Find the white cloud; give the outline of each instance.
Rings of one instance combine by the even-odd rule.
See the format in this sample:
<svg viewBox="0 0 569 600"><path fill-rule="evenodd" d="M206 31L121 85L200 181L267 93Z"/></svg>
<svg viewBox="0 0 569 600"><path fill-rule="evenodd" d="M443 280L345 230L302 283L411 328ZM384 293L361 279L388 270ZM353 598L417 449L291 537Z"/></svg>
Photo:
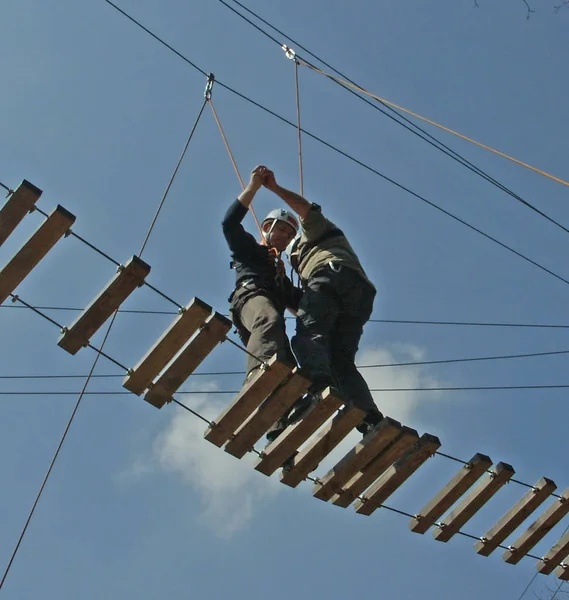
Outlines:
<svg viewBox="0 0 569 600"><path fill-rule="evenodd" d="M361 372L366 380L370 389L413 389L431 387L441 387L445 383L428 372L427 367L423 365L362 369ZM410 425L409 421L415 420L418 407L427 402L432 402L441 398L441 392L411 391L405 392L374 392L374 398L380 409L384 414L400 421L406 425ZM406 344L396 344L388 348L367 348L358 355L358 364L365 365L387 364L422 361L426 358L425 350L417 346Z"/></svg>
<svg viewBox="0 0 569 600"><path fill-rule="evenodd" d="M268 478L253 469L254 456L248 455L239 460L205 440L203 436L207 424L182 409L176 412L164 431L159 434L154 443L152 461L155 467L167 471L176 473L199 494L203 508L201 516L205 525L222 537L229 537L246 526L252 516L254 506L276 493L280 486L277 480ZM216 418L225 406L218 395L199 394L191 396L191 407L210 420ZM199 386L201 390L208 387L202 381ZM213 392L216 388L216 384L208 384Z"/></svg>

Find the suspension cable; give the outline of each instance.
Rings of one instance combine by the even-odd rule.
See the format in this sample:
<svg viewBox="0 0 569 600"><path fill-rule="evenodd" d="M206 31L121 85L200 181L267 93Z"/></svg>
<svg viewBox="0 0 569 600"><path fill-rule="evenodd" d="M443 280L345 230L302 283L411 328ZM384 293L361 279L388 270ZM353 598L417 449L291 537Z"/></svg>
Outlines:
<svg viewBox="0 0 569 600"><path fill-rule="evenodd" d="M303 128L304 133L308 136L380 177L453 219L519 257L551 275L564 283L569 284L568 280L505 244L431 201L407 187L352 156L339 148ZM226 84L218 81L220 86L285 123L296 128L295 124L279 114ZM165 42L120 9L110 0L103 0L114 7L158 41L181 57L189 64L196 68L194 64ZM203 70L198 67L199 72L206 74Z"/></svg>
<svg viewBox="0 0 569 600"><path fill-rule="evenodd" d="M155 225L164 203L180 167L193 136L204 110L207 102L207 98L205 98L199 112L196 120L190 132L189 136L172 175L169 181L149 229L144 239L139 255L141 256L144 250Z"/></svg>
<svg viewBox="0 0 569 600"><path fill-rule="evenodd" d="M238 393L237 391L227 391L209 390L197 391L179 391L176 393L181 395L204 394L230 394L234 395ZM210 425L212 422L174 398L171 400ZM23 302L27 308L28 307L51 323L59 327L60 325L42 312L16 297L19 302ZM435 454L463 465L467 464L467 461L439 451L438 450ZM129 391L121 392L86 392L82 395L130 395ZM100 350L90 345L90 347L98 352L98 356L103 356L122 368L127 369L117 361L105 354ZM14 395L52 395L48 392L13 392ZM251 354L244 348L227 337L225 338L238 348L252 356L261 362L261 359ZM510 481L527 488L533 488L534 486L517 479L512 478ZM75 395L77 392L54 392L51 394L60 395ZM390 390L372 389L373 392L389 391ZM10 392L0 392L0 395L10 395ZM562 497L554 493L553 497L561 498ZM551 387L569 387L569 385L564 386L548 386ZM486 389L495 389L493 388L483 388ZM394 391L402 391L400 390L391 390Z"/></svg>
<svg viewBox="0 0 569 600"><path fill-rule="evenodd" d="M47 483L79 408L100 358L103 354L103 350L118 314L118 308L114 312L102 342L100 350L95 349L97 353L89 373L72 412L40 488L31 509L0 583L1 590L12 566ZM139 255L141 257L172 184L178 171L194 132L205 107L207 99L205 99L197 119L192 129L188 140L160 203L141 248ZM106 355L104 356L121 367L119 362ZM86 241L82 240L95 250L100 251ZM52 319L46 317L50 322L55 323ZM12 294L12 298L19 298ZM101 252L105 256L111 260L108 256Z"/></svg>
<svg viewBox="0 0 569 600"><path fill-rule="evenodd" d="M86 379L64 431L36 497L26 521L2 578L0 582L0 590L1 590L8 575L28 528L55 464L80 405L85 394L92 375L97 365L101 353L99 351L95 358L90 371ZM101 349L104 347L113 324L117 313L115 312L102 342Z"/></svg>
<svg viewBox="0 0 569 600"><path fill-rule="evenodd" d="M233 2L279 34L292 42L352 85L349 87L336 78L333 78L326 73L322 73L327 77L354 95L420 138L509 195L561 229L569 233L569 229L540 210L466 159L433 136L378 97L374 96L378 105L372 103L354 90L361 90L366 93L364 89L324 60L313 53L304 46L280 30L256 13L248 8L237 0ZM275 38L223 0L218 0L225 6L272 41L283 48L287 54L290 50L287 46L283 45ZM382 106L393 114L392 116L377 105ZM316 68L305 60L304 61L309 68Z"/></svg>

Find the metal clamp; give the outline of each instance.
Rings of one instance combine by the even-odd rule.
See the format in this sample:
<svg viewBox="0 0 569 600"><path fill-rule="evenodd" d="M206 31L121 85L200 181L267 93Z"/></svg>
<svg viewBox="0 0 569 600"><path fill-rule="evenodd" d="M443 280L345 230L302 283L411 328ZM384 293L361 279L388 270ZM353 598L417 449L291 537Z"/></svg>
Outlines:
<svg viewBox="0 0 569 600"><path fill-rule="evenodd" d="M291 60L296 60L296 55L295 51L291 48L283 44L282 47L286 57Z"/></svg>
<svg viewBox="0 0 569 600"><path fill-rule="evenodd" d="M213 85L215 81L215 77L213 73L209 73L207 82L204 93L204 96L206 100L210 100L211 98Z"/></svg>

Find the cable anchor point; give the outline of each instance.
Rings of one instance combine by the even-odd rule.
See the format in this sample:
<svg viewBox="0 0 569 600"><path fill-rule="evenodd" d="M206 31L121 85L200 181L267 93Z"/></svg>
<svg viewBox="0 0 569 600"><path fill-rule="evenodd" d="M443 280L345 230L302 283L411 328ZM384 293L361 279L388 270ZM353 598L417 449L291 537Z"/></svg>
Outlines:
<svg viewBox="0 0 569 600"><path fill-rule="evenodd" d="M212 93L213 85L215 81L215 77L213 73L209 73L204 93L204 96L206 100L210 100L211 98Z"/></svg>
<svg viewBox="0 0 569 600"><path fill-rule="evenodd" d="M283 44L282 47L286 57L291 60L296 60L296 55L295 51L291 48Z"/></svg>

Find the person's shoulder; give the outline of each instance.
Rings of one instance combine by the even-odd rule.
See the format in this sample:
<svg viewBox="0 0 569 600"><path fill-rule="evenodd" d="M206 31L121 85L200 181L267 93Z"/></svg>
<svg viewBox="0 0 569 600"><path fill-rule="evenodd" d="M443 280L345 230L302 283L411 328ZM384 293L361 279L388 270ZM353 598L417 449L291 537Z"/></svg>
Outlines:
<svg viewBox="0 0 569 600"><path fill-rule="evenodd" d="M313 222L317 222L324 218L322 214L322 209L320 205L316 203L312 202L310 206L306 215L302 219L302 223L304 224Z"/></svg>

